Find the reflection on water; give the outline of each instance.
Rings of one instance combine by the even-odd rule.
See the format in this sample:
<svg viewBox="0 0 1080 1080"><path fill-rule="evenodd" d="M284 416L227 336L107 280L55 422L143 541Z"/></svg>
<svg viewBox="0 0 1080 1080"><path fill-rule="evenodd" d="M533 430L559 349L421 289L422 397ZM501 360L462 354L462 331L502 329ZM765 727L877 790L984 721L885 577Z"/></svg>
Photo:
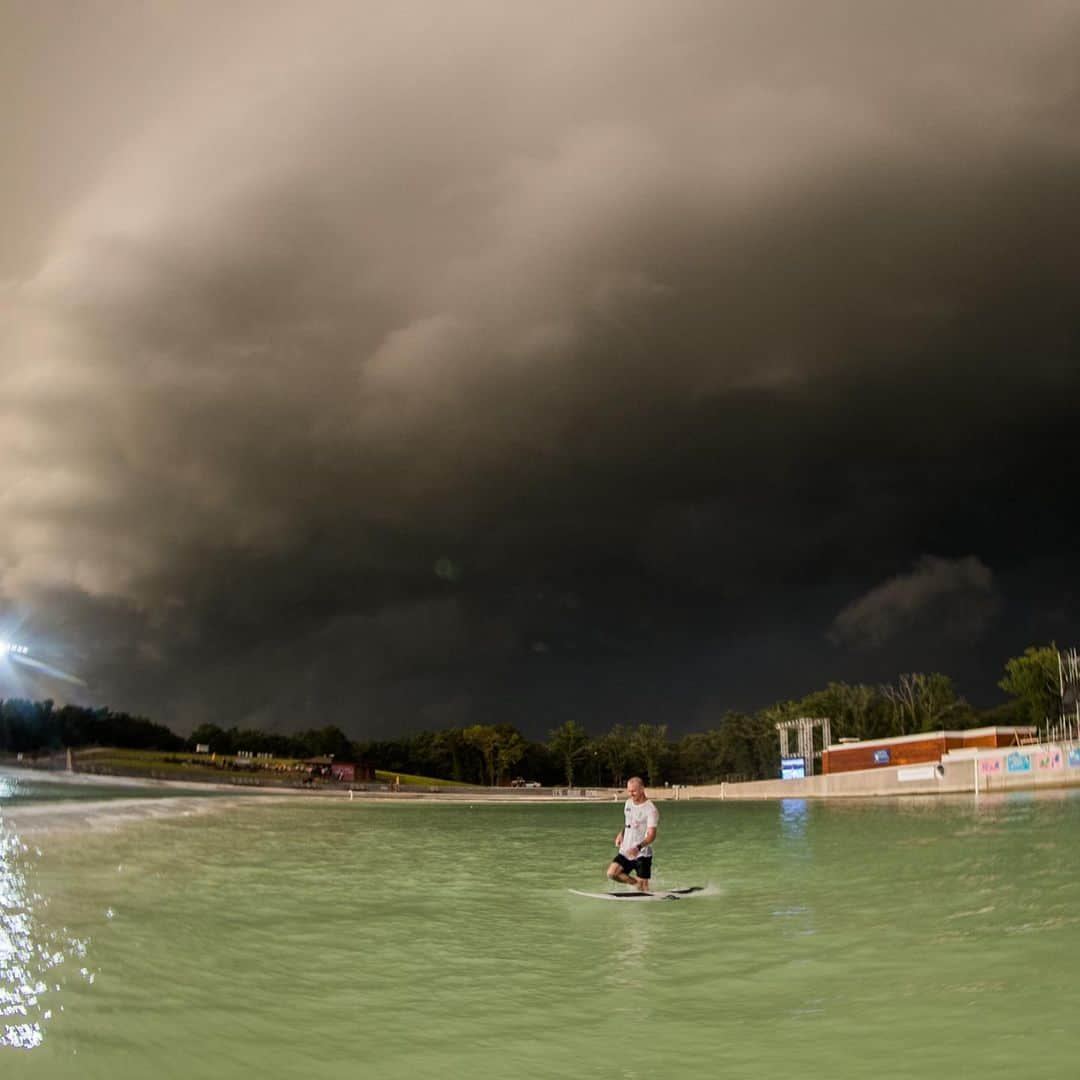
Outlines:
<svg viewBox="0 0 1080 1080"><path fill-rule="evenodd" d="M618 936L614 946L614 958L617 975L621 978L640 976L644 971L649 958L649 947L652 930L649 919L640 917L641 912L636 911L627 913L623 917L625 928Z"/></svg>
<svg viewBox="0 0 1080 1080"><path fill-rule="evenodd" d="M800 840L805 838L808 815L808 804L806 799L781 799L780 804L781 827L785 836L790 839Z"/></svg>
<svg viewBox="0 0 1080 1080"><path fill-rule="evenodd" d="M44 905L42 897L30 890L22 864L29 851L13 831L6 828L0 817L0 1047L32 1049L40 1045L44 1037L43 1025L52 1018L52 1013L43 999L48 994L47 974L69 957L84 957L86 952L85 944L74 939L63 941L42 926L35 912ZM0 783L8 784L4 777L0 777Z"/></svg>

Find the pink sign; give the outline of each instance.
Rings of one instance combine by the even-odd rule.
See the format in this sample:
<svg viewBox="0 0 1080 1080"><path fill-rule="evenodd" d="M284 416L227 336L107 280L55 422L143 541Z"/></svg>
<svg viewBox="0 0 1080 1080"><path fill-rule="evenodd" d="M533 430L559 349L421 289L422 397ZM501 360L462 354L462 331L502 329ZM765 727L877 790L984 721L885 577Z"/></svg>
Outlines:
<svg viewBox="0 0 1080 1080"><path fill-rule="evenodd" d="M997 774L1001 773L1002 763L1002 759L997 758L995 759L985 759L980 762L981 773L984 775Z"/></svg>
<svg viewBox="0 0 1080 1080"><path fill-rule="evenodd" d="M1061 768L1063 761L1061 751L1056 749L1040 753L1036 755L1036 768L1039 770L1053 770Z"/></svg>

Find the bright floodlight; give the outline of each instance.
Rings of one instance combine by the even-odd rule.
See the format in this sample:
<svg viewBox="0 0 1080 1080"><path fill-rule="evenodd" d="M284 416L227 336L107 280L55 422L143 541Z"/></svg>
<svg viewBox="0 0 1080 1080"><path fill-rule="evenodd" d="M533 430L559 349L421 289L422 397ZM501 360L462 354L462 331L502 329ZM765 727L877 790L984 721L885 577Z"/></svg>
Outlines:
<svg viewBox="0 0 1080 1080"><path fill-rule="evenodd" d="M6 654L23 655L28 655L28 648L13 642L4 640L0 640L0 655Z"/></svg>

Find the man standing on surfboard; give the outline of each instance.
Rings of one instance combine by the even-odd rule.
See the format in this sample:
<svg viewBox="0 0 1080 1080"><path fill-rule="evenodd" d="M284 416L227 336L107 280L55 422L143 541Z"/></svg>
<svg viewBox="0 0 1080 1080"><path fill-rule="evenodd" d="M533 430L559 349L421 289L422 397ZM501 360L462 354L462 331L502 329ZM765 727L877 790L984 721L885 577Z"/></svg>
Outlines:
<svg viewBox="0 0 1080 1080"><path fill-rule="evenodd" d="M640 777L631 777L627 783L628 798L624 807L624 828L614 837L618 852L607 871L607 877L635 887L644 892L648 892L651 876L652 854L652 843L656 835L659 819L659 813L654 803L648 799L643 782Z"/></svg>

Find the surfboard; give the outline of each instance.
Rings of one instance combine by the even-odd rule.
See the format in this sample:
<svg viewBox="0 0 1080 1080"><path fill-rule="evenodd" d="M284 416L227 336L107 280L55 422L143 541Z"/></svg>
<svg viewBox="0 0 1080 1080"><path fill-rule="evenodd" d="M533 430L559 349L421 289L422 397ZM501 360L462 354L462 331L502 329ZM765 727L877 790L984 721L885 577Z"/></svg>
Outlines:
<svg viewBox="0 0 1080 1080"><path fill-rule="evenodd" d="M700 886L694 886L677 889L671 889L658 892L644 892L637 890L618 892L589 892L572 889L568 890L572 894L589 898L608 900L677 900L690 894L703 891L704 887Z"/></svg>

